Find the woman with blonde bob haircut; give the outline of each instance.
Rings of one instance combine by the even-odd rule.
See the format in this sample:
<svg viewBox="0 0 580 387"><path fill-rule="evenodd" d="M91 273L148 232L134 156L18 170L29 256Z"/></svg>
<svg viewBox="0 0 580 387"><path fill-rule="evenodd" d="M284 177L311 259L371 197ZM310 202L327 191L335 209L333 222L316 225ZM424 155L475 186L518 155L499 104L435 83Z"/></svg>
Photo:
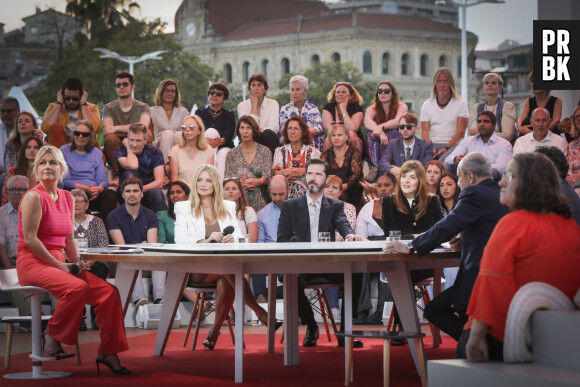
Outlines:
<svg viewBox="0 0 580 387"><path fill-rule="evenodd" d="M198 167L193 175L193 188L190 194L190 200L175 203L174 209L176 214L175 229L175 243L180 244L209 243L233 243L240 234L236 213L236 203L223 199L223 190L218 170L211 165L205 164ZM210 283L216 283L218 291L214 324L203 344L208 349L213 349L217 341L220 329L228 314L233 304L234 299L235 279L234 275L193 273L189 277L189 284ZM267 312L259 306L254 298L248 282L244 278L244 301L256 314L258 318L263 324L267 326ZM227 235L223 235L223 231L228 228L233 231Z"/></svg>
<svg viewBox="0 0 580 387"><path fill-rule="evenodd" d="M202 119L196 115L184 117L181 127L181 138L179 143L171 148L169 155L170 178L172 182L177 181L181 181L187 184L191 188L191 182L190 178L201 164L209 164L214 165L214 150L208 143L205 137L205 128Z"/></svg>
<svg viewBox="0 0 580 387"><path fill-rule="evenodd" d="M155 106L150 108L150 112L151 120L149 129L154 131L154 138L153 145L162 151L166 164L168 160L168 154L171 148L178 143L181 136L181 123L188 114L188 110L180 105L180 94L177 82L171 79L166 79L160 82L155 93L154 100Z"/></svg>

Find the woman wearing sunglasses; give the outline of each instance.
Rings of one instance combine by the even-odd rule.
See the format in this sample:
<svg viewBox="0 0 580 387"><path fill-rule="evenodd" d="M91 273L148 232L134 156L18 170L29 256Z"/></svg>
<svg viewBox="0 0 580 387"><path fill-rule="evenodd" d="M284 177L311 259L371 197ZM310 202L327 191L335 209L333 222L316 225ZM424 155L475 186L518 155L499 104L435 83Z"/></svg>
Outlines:
<svg viewBox="0 0 580 387"><path fill-rule="evenodd" d="M151 123L149 129L153 129L154 135L153 145L162 151L166 164L168 162L169 152L172 147L179 143L181 136L181 123L188 114L188 110L180 105L180 93L176 81L171 79L167 79L160 82L155 94L154 99L155 106L150 108Z"/></svg>
<svg viewBox="0 0 580 387"><path fill-rule="evenodd" d="M171 182L180 181L185 182L191 190L191 177L195 171L200 165L207 164L214 165L214 149L208 144L204 134L205 130L204 124L199 116L186 116L181 125L181 138L179 143L170 149L169 156L170 176Z"/></svg>
<svg viewBox="0 0 580 387"><path fill-rule="evenodd" d="M208 91L208 98L209 106L205 108L196 110L195 114L201 118L206 129L206 137L209 144L216 150L215 159L215 165L219 172L223 179L225 168L225 159L230 149L234 148L233 139L235 135L235 129L236 121L234 112L223 108L223 104L229 99L229 91L225 84L218 82L210 84ZM212 127L219 134L210 139L210 134Z"/></svg>
<svg viewBox="0 0 580 387"><path fill-rule="evenodd" d="M99 148L94 146L94 129L90 121L81 120L77 122L73 132L72 143L63 145L60 149L68 166L68 171L64 176L63 185L66 190L81 189L86 192L89 202L89 209L92 211L98 211L98 215L101 219L105 220L107 216L117 205L115 191L108 189L109 183L108 179L106 175L103 160L103 154Z"/></svg>
<svg viewBox="0 0 580 387"><path fill-rule="evenodd" d="M399 96L396 87L390 82L382 82L377 87L373 104L366 109L364 120L364 124L367 129L367 145L369 156L369 160L374 167L378 167L378 162L381 156L384 152L389 141L400 137L398 129L400 118L407 113L408 109L407 105L399 100Z"/></svg>

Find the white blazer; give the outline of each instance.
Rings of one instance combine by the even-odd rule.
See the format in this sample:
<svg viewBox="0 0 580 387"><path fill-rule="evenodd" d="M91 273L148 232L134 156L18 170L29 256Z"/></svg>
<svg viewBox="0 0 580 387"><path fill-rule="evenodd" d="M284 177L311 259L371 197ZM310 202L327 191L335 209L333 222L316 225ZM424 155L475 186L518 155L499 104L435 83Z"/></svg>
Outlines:
<svg viewBox="0 0 580 387"><path fill-rule="evenodd" d="M175 203L174 211L176 216L175 227L175 244L195 244L200 240L205 239L205 221L203 216L195 218L192 212L190 200ZM233 234L237 239L241 234L235 212L236 206L234 202L228 200L224 200L228 212L228 216L223 221L218 219L219 226L222 231L228 226L233 226L235 230Z"/></svg>

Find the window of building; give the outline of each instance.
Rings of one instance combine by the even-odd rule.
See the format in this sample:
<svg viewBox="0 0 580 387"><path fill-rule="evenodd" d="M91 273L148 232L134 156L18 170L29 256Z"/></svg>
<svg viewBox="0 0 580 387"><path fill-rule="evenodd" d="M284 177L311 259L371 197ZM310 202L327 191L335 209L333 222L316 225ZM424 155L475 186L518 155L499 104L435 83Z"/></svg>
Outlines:
<svg viewBox="0 0 580 387"><path fill-rule="evenodd" d="M289 59L285 58L283 58L281 62L281 64L282 74L286 74L290 73L290 64Z"/></svg>
<svg viewBox="0 0 580 387"><path fill-rule="evenodd" d="M461 56L458 57L457 66L458 70L457 71L458 77L461 77L462 76L461 71L462 70L461 67Z"/></svg>
<svg viewBox="0 0 580 387"><path fill-rule="evenodd" d="M314 67L315 65L320 63L320 59L319 55L315 54L311 57L311 67Z"/></svg>
<svg viewBox="0 0 580 387"><path fill-rule="evenodd" d="M249 80L249 61L248 63L247 61L243 63L242 69L243 81L246 82Z"/></svg>
<svg viewBox="0 0 580 387"><path fill-rule="evenodd" d="M384 53L382 57L381 65L382 69L382 74L388 74L389 72L390 53Z"/></svg>
<svg viewBox="0 0 580 387"><path fill-rule="evenodd" d="M331 58L333 62L339 62L341 61L341 57L339 53L336 52L332 54Z"/></svg>
<svg viewBox="0 0 580 387"><path fill-rule="evenodd" d="M224 71L225 79L227 83L232 83L232 67L228 62L224 67Z"/></svg>
<svg viewBox="0 0 580 387"><path fill-rule="evenodd" d="M267 80L268 76L268 72L269 62L267 59L262 61L261 69L262 74L266 77Z"/></svg>
<svg viewBox="0 0 580 387"><path fill-rule="evenodd" d="M428 59L427 55L422 55L420 59L420 74L421 76L425 76L427 75Z"/></svg>
<svg viewBox="0 0 580 387"><path fill-rule="evenodd" d="M447 67L447 57L445 55L441 55L439 59L439 67Z"/></svg>
<svg viewBox="0 0 580 387"><path fill-rule="evenodd" d="M401 60L401 74L404 75L409 75L409 70L408 72L409 64L409 55L405 53L402 57Z"/></svg>
<svg viewBox="0 0 580 387"><path fill-rule="evenodd" d="M372 56L370 52L369 51L365 51L363 55L363 73L372 73Z"/></svg>

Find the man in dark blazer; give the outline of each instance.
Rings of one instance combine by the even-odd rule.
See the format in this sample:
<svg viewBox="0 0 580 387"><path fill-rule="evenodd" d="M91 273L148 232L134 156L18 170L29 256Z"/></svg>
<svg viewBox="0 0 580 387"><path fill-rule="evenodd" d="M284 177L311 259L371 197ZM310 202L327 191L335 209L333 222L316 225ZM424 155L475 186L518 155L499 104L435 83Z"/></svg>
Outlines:
<svg viewBox="0 0 580 387"><path fill-rule="evenodd" d="M478 152L472 152L464 157L458 166L459 184L462 190L459 196L457 204L449 214L423 234L419 236L406 246L400 243L389 243L385 251L409 253L414 249L419 255L423 255L440 246L440 244L451 240L454 247L461 249L461 261L459 271L455 283L432 300L425 308L424 317L440 329L458 341L464 325L467 320L466 311L473 286L478 274L480 261L486 244L496 224L503 216L509 212L509 208L499 202L500 187L493 181L491 164L483 154ZM461 232L460 240L452 240Z"/></svg>
<svg viewBox="0 0 580 387"><path fill-rule="evenodd" d="M283 202L278 224L278 242L305 242L318 241L318 232L329 232L331 240L335 239L335 229L347 241L363 240L360 236L356 236L349 223L344 212L344 205L342 201L327 198L322 194L328 178L329 165L321 159L311 158L307 164L306 169L306 180L308 189L306 195ZM299 316L303 325L307 325L306 337L303 342L303 347L312 347L317 345L318 329L312 310L304 292L304 286L308 279L314 277L318 278L322 277L332 281L342 282L342 274L312 274L299 276L298 300ZM353 310L356 311L360 294L362 276L358 274L353 274ZM342 308L342 321L344 321L344 308ZM362 347L362 341L357 345Z"/></svg>
<svg viewBox="0 0 580 387"><path fill-rule="evenodd" d="M396 176L404 162L410 159L420 161L424 166L433 159L433 144L429 141L422 140L416 137L418 120L415 115L408 113L401 117L400 121L399 130L401 137L389 142L386 149L379 159L378 165L379 169L386 172L390 172Z"/></svg>

